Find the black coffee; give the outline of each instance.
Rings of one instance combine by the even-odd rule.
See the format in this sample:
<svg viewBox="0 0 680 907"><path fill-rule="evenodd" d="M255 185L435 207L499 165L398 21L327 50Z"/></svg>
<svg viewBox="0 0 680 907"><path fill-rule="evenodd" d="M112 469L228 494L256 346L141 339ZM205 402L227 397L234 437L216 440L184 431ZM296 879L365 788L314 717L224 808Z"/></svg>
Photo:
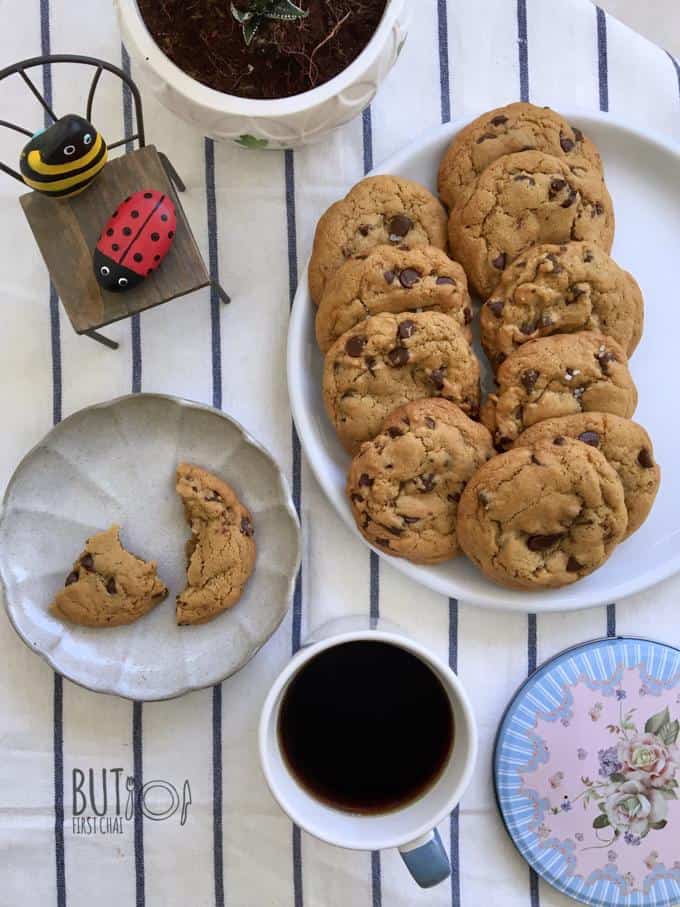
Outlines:
<svg viewBox="0 0 680 907"><path fill-rule="evenodd" d="M415 799L437 779L450 754L455 733L449 699L439 679L421 660L399 647L377 641L358 641L342 644L320 653L303 667L286 691L280 712L278 730L280 745L292 774L308 792L332 806L352 812L373 813L395 809Z"/></svg>

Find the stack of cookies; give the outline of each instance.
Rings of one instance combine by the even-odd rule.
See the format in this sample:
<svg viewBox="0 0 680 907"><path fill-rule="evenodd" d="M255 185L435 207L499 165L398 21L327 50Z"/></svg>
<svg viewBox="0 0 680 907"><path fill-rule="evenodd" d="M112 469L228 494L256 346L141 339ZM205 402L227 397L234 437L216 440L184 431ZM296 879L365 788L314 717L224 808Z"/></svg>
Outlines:
<svg viewBox="0 0 680 907"><path fill-rule="evenodd" d="M594 571L647 518L661 477L647 432L632 420L638 397L627 363L642 335L643 299L635 279L609 257L614 235L614 214L597 149L591 141L552 110L520 102L485 114L458 133L443 157L439 172L439 194L446 208L420 184L388 175L366 178L326 212L318 224L309 272L310 292L317 309L316 337L325 359L323 385L325 407L343 446L353 456L346 488L359 531L378 549L420 563L438 563L464 552L495 582L526 589L567 585ZM482 302L479 319L482 345L497 385L480 408L480 363L471 345L472 306L468 286Z"/></svg>

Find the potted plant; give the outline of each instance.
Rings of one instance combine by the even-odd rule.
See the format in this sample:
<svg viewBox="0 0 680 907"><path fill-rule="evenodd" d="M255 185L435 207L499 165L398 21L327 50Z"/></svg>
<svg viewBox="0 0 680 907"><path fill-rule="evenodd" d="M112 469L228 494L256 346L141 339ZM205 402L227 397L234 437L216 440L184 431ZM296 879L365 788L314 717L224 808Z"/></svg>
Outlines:
<svg viewBox="0 0 680 907"><path fill-rule="evenodd" d="M115 0L124 42L148 82L148 87L165 106L217 140L230 140L248 148L272 148L293 147L310 143L359 114L368 105L397 58L406 36L406 17L411 0L164 0Z"/></svg>

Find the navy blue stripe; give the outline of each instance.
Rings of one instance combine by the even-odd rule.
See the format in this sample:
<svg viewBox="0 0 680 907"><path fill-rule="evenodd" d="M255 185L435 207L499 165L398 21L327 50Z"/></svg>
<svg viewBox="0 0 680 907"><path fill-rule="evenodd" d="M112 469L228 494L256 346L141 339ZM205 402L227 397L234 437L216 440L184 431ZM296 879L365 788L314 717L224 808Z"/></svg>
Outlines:
<svg viewBox="0 0 680 907"><path fill-rule="evenodd" d="M530 903L531 907L540 907L539 878L533 867L529 869L530 877Z"/></svg>
<svg viewBox="0 0 680 907"><path fill-rule="evenodd" d="M371 873L372 895L372 907L382 907L382 892L381 869L381 860L379 851L373 851L371 854Z"/></svg>
<svg viewBox="0 0 680 907"><path fill-rule="evenodd" d="M132 393L141 393L142 381L142 358L141 335L141 322L139 312L131 316L132 380ZM122 82L124 136L129 136L133 134L133 111L132 96L129 86ZM121 53L122 69L128 76L131 72L130 57L125 47L121 44ZM128 141L125 145L126 154L134 150L134 141Z"/></svg>
<svg viewBox="0 0 680 907"><path fill-rule="evenodd" d="M222 406L221 338L221 310L219 294L216 288L219 283L219 263L214 144L213 139L205 138L204 145L208 239L208 265L211 282L210 297L211 326L212 394L212 405L220 410ZM216 907L224 907L223 814L223 780L222 769L223 759L222 736L222 687L218 683L212 689L212 759L213 781L213 865L215 900Z"/></svg>
<svg viewBox="0 0 680 907"><path fill-rule="evenodd" d="M536 614L530 613L528 617L527 650L527 672L529 676L534 673L537 667L537 618Z"/></svg>
<svg viewBox="0 0 680 907"><path fill-rule="evenodd" d="M63 678L55 671L53 686L53 762L54 784L54 820L56 895L57 907L66 907L66 889L64 835L64 763L63 740ZM57 424L62 419L62 384L59 300L53 284L50 280L49 293L50 333L52 364L52 414L53 424ZM41 55L49 55L51 51L49 0L40 0ZM53 105L52 75L50 66L42 66L43 94L49 108ZM45 111L44 124L47 128L51 123L49 115Z"/></svg>
<svg viewBox="0 0 680 907"><path fill-rule="evenodd" d="M372 129L372 114L370 106L364 110L362 115L363 135L363 163L364 175L373 169L373 152Z"/></svg>
<svg viewBox="0 0 680 907"><path fill-rule="evenodd" d="M607 636L611 638L615 637L617 633L616 622L616 604L612 603L606 606L606 626Z"/></svg>
<svg viewBox="0 0 680 907"><path fill-rule="evenodd" d="M601 111L608 112L609 108L608 67L607 30L606 14L600 7L596 7L597 37L598 63L599 99L599 106Z"/></svg>
<svg viewBox="0 0 680 907"><path fill-rule="evenodd" d="M136 795L134 806L134 841L135 863L135 884L136 890L135 903L136 907L145 907L144 839L143 814L141 806L141 793L143 786L143 735L142 702L134 702L132 717L133 770Z"/></svg>
<svg viewBox="0 0 680 907"><path fill-rule="evenodd" d="M285 150L284 155L287 245L289 292L289 307L291 307L297 290L298 277L297 236L295 186L295 159L293 150ZM302 841L300 828L293 823L292 834L292 851L294 907L303 907ZM299 438L294 423L291 423L292 459L292 495L298 518L301 518L301 450ZM302 606L302 566L296 578L293 599L291 642L293 653L297 652L301 644Z"/></svg>
<svg viewBox="0 0 680 907"><path fill-rule="evenodd" d="M448 123L451 119L450 79L449 72L448 23L447 6L447 0L437 0L438 22L438 33L440 78L441 123Z"/></svg>
<svg viewBox="0 0 680 907"><path fill-rule="evenodd" d="M212 760L213 782L213 853L214 873L215 907L224 907L223 844L223 791L222 768L222 687L220 683L213 687L212 706L212 723L213 749Z"/></svg>
<svg viewBox="0 0 680 907"><path fill-rule="evenodd" d="M517 34L519 61L520 91L520 97L522 101L529 102L529 76L528 53L527 24L527 11L526 0L517 0Z"/></svg>
<svg viewBox="0 0 680 907"><path fill-rule="evenodd" d="M459 807L458 805L450 816L450 854L451 872L450 883L452 907L460 907L461 901L459 834ZM449 603L449 665L454 672L458 672L458 628L459 624L458 603L456 599L450 598Z"/></svg>

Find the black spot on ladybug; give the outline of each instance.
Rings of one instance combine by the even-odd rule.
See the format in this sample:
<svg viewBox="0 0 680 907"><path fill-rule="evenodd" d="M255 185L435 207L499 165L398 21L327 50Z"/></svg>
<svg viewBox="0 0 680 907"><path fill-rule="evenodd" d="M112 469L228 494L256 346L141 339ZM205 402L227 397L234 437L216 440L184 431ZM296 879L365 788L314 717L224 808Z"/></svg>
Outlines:
<svg viewBox="0 0 680 907"><path fill-rule="evenodd" d="M135 209L131 213L131 217L135 219L139 217L139 211Z"/></svg>
<svg viewBox="0 0 680 907"><path fill-rule="evenodd" d="M108 228L106 232L106 235L109 236L109 237L114 235L114 231L113 228Z"/></svg>
<svg viewBox="0 0 680 907"><path fill-rule="evenodd" d="M113 251L119 251L120 247L119 244L115 243L113 243L112 246Z"/></svg>
<svg viewBox="0 0 680 907"><path fill-rule="evenodd" d="M161 215L161 219L163 222L167 222L168 220L168 215L164 213L162 214Z"/></svg>
<svg viewBox="0 0 680 907"><path fill-rule="evenodd" d="M140 263L143 259L143 257L141 253L135 253L133 257L134 261Z"/></svg>
<svg viewBox="0 0 680 907"><path fill-rule="evenodd" d="M129 236L133 233L132 232L131 228L127 227L124 227L123 229L123 233L125 236Z"/></svg>
<svg viewBox="0 0 680 907"><path fill-rule="evenodd" d="M168 234L168 238L171 239L174 237L174 231L169 231Z"/></svg>
<svg viewBox="0 0 680 907"><path fill-rule="evenodd" d="M154 261L160 261L161 256L157 254L154 257Z"/></svg>
<svg viewBox="0 0 680 907"><path fill-rule="evenodd" d="M152 193L150 192L145 192L144 194L144 198L148 199L152 198Z"/></svg>
<svg viewBox="0 0 680 907"><path fill-rule="evenodd" d="M150 237L152 241L156 242L160 240L160 236L157 232L153 232Z"/></svg>

